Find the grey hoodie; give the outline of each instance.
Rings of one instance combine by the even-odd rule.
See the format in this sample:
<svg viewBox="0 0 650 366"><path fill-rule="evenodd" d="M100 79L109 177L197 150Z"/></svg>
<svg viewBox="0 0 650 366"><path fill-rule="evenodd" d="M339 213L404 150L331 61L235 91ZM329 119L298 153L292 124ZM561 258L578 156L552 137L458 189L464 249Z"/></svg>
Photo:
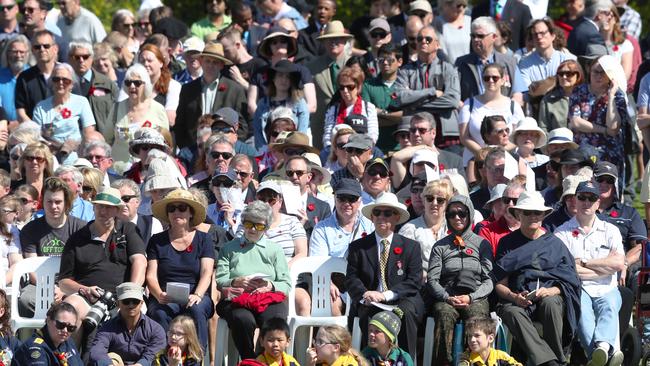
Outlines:
<svg viewBox="0 0 650 366"><path fill-rule="evenodd" d="M461 203L466 207L469 213L468 224L462 234L463 248L454 243L457 236L453 233L438 241L432 248L428 268L427 281L429 290L437 301L445 301L451 296L460 295L459 290L456 286L461 270L464 276L472 276L475 284L475 290L468 294L471 301L473 301L487 297L493 289L493 283L489 275L492 269L492 248L488 241L473 233L472 228L474 213L474 208L470 199L466 196L456 195L449 200L447 211L453 203Z"/></svg>

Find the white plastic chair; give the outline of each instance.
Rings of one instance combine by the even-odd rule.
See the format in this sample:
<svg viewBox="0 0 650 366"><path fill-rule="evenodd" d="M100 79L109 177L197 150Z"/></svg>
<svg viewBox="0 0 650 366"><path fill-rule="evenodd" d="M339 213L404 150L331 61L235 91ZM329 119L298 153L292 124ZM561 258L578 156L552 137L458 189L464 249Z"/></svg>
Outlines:
<svg viewBox="0 0 650 366"><path fill-rule="evenodd" d="M342 258L337 258L325 256L315 256L311 257L300 258L293 263L290 271L291 285L291 289L288 300L288 322L291 332L291 341L289 347L289 354L294 354L294 346L296 331L300 326L321 326L334 324L347 327L350 304L346 307L345 315L339 316L332 316L330 298L330 294L331 274L338 273L346 274L347 268L347 261ZM298 276L303 273L307 273L312 275L311 297L312 307L310 316L300 316L296 314L295 303L295 289L298 282Z"/></svg>
<svg viewBox="0 0 650 366"><path fill-rule="evenodd" d="M217 322L217 336L215 344L215 366L223 366L224 364L228 366L236 366L239 360L239 353L231 336L227 321L220 317Z"/></svg>
<svg viewBox="0 0 650 366"><path fill-rule="evenodd" d="M54 300L55 279L59 271L61 258L59 257L31 257L18 262L15 266L13 274L11 290L11 325L13 330L16 331L22 328L39 328L44 326L47 312ZM32 272L36 274L35 312L33 318L27 318L19 316L18 305L18 298L20 294L20 282L22 277Z"/></svg>

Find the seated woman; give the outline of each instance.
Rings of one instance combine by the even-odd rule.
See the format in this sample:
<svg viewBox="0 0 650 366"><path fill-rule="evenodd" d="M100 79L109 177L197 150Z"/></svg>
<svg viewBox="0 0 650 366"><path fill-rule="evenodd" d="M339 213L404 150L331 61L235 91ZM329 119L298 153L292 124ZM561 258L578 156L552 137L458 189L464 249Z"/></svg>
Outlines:
<svg viewBox="0 0 650 366"><path fill-rule="evenodd" d="M427 281L429 290L434 297L433 312L435 319L435 327L434 344L436 364L447 364L452 362L452 349L454 328L456 321L460 318L465 320L475 316L489 316L489 306L487 298L494 286L489 276L492 267L493 253L489 242L472 232L472 225L474 208L469 198L462 196L454 196L449 201L445 214L451 234L436 243L432 249L429 259Z"/></svg>
<svg viewBox="0 0 650 366"><path fill-rule="evenodd" d="M209 293L214 265L214 248L208 234L194 229L205 220L205 207L200 204L189 191L177 189L167 194L162 200L155 202L152 207L153 214L160 221L169 223L169 229L161 233L153 235L148 243L147 254L148 263L146 275L147 285L151 294L149 304L148 315L162 325L164 329L169 329L170 321L179 314L187 314L195 321L202 348L206 349L208 341L208 321L213 315L213 303ZM166 289L169 282L178 282L189 284L189 299L175 299L169 297Z"/></svg>
<svg viewBox="0 0 650 366"><path fill-rule="evenodd" d="M237 175L233 169L227 169L229 170L216 173L213 177L210 185L212 193L215 194L216 202L208 205L207 210L207 214L211 221L225 230L230 235L234 236L240 222L240 218L244 203L244 197L242 196L241 185L237 180Z"/></svg>
<svg viewBox="0 0 650 366"><path fill-rule="evenodd" d="M40 200L43 184L46 179L53 175L56 160L51 153L47 145L40 143L28 144L19 159L17 164L20 171L21 179L17 181L12 180L11 187L14 188L23 184L29 184L36 188L39 194L39 202L38 207L40 207Z"/></svg>
<svg viewBox="0 0 650 366"><path fill-rule="evenodd" d="M267 320L277 317L286 318L288 314L288 307L282 296L277 296L280 302L273 302L264 309L252 309L235 305L232 300L243 294L249 295L270 293L271 296L282 293L286 296L290 290L290 277L286 258L281 247L263 236L272 221L272 209L268 204L261 201L253 201L243 210L242 219L244 230L243 236L235 239L228 243L220 250L216 271L216 282L223 295L223 299L216 305L216 310L220 317L225 318L242 359L255 357L253 338L255 329L261 326Z"/></svg>

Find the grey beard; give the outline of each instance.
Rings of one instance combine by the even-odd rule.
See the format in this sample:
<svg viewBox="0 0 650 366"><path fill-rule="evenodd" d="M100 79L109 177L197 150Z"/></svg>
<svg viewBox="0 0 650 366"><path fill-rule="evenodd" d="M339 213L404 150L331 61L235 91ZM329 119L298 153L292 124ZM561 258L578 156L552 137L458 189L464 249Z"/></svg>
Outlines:
<svg viewBox="0 0 650 366"><path fill-rule="evenodd" d="M9 66L12 71L22 71L26 63L25 61L15 61L17 62L10 63Z"/></svg>

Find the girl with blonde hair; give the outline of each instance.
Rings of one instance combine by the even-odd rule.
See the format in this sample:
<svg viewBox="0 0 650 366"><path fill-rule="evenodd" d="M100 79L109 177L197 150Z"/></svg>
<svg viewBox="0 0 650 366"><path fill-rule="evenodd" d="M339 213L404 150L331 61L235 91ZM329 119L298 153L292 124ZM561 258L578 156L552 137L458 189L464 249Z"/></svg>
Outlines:
<svg viewBox="0 0 650 366"><path fill-rule="evenodd" d="M369 366L367 360L356 350L351 347L351 335L346 328L336 325L329 325L320 328L313 342L313 346L307 350L308 360L310 366L322 365L333 366L341 365L352 366Z"/></svg>
<svg viewBox="0 0 650 366"><path fill-rule="evenodd" d="M193 319L189 316L181 315L173 319L170 324L167 333L168 345L165 349L158 353L153 363L153 366L162 366L166 365L175 366L188 366L201 365L203 360L203 351L200 345Z"/></svg>

